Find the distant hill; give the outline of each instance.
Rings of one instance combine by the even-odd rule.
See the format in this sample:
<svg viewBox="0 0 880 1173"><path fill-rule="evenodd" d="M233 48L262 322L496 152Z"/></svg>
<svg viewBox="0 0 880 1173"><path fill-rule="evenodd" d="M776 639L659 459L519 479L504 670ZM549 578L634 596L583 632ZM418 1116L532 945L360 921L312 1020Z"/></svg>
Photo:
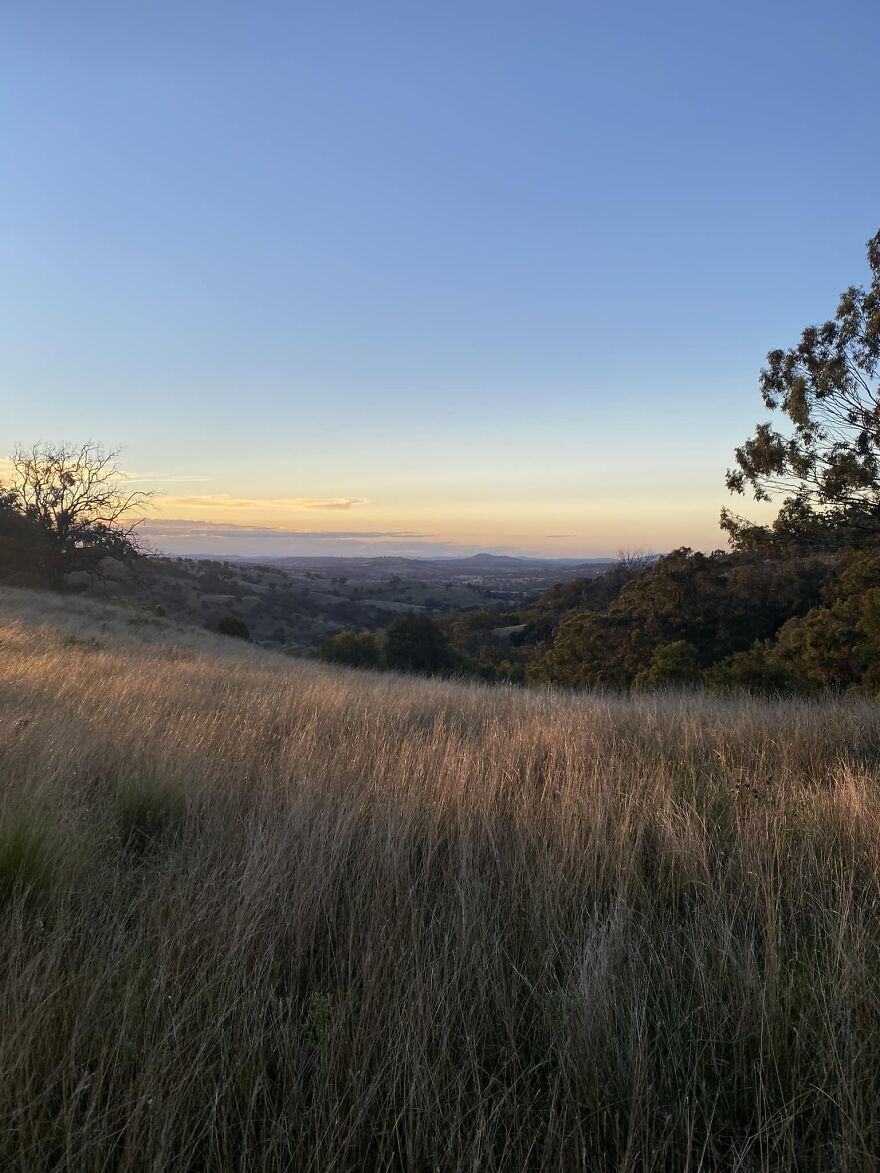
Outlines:
<svg viewBox="0 0 880 1173"><path fill-rule="evenodd" d="M411 577L455 579L464 576L484 575L504 577L537 577L536 589L542 589L554 582L579 576L592 577L611 567L616 560L608 558L584 559L546 558L479 553L463 557L431 558L388 556L348 558L335 556L260 556L235 560L293 570L319 570L337 574L342 573L372 577L394 574Z"/></svg>
<svg viewBox="0 0 880 1173"><path fill-rule="evenodd" d="M513 577L508 567L470 563L466 570L432 562L393 558L361 559L277 559L254 561L151 557L140 560L133 572L118 564L108 567L105 577L91 581L84 575L78 585L94 596L119 599L134 606L203 628L213 628L220 619L232 616L245 622L254 641L301 655L315 652L325 637L346 628L384 628L399 612L411 610L439 613L508 607L533 597L559 577L545 578L526 565Z"/></svg>
<svg viewBox="0 0 880 1173"><path fill-rule="evenodd" d="M594 577L608 566L600 561L581 566L547 560L479 554L465 558L432 560L396 557L344 558L199 559L152 557L142 559L133 574L120 567L86 586L88 594L118 599L199 627L212 627L224 616L244 620L254 641L300 655L316 651L326 637L346 628L373 629L386 626L400 611L413 610L438 614L516 607L535 599L547 589L576 577Z"/></svg>

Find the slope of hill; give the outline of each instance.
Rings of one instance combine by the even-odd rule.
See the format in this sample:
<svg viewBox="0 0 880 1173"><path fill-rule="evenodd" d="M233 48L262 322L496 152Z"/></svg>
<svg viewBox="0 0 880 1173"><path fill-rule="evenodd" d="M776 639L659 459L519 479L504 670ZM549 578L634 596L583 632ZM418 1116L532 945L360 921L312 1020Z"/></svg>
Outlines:
<svg viewBox="0 0 880 1173"><path fill-rule="evenodd" d="M876 1043L880 1026L880 708L868 701L723 701L685 693L626 699L485 687L330 669L92 601L0 589L0 908L5 944L0 975L0 1166L12 1170L190 1170L865 1169L880 1145Z"/></svg>
<svg viewBox="0 0 880 1173"><path fill-rule="evenodd" d="M113 597L146 610L155 610L188 624L212 628L221 617L231 615L246 622L255 642L300 655L315 652L324 638L346 628L363 629L383 627L402 611L453 612L510 607L531 599L576 569L540 560L500 559L498 568L487 554L474 559L439 561L390 558L282 558L257 561L152 557L138 559L133 572L108 560L108 579L77 576L92 595L106 600ZM598 562L587 567L591 575L599 574L606 564Z"/></svg>
<svg viewBox="0 0 880 1173"><path fill-rule="evenodd" d="M345 574L342 568L296 570L272 563L151 557L138 560L132 573L118 566L110 568L110 580L91 580L90 594L104 599L114 597L144 609L154 609L185 623L210 628L223 616L231 615L246 621L255 642L300 654L315 651L325 637L344 628L375 628L387 624L399 611L461 609L502 605L509 596L460 582L436 582L397 578L387 570L384 578L361 579Z"/></svg>

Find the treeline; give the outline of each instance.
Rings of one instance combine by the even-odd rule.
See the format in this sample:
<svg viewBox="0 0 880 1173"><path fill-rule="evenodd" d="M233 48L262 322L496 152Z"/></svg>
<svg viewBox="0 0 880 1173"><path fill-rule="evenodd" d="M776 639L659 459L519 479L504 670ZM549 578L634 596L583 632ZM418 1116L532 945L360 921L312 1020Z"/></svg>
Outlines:
<svg viewBox="0 0 880 1173"><path fill-rule="evenodd" d="M433 674L458 674L486 680L627 691L703 684L715 690L743 689L763 693L806 693L828 689L880 693L880 545L863 550L769 558L740 552L705 555L688 549L676 550L634 573L621 566L595 579L575 581L550 590L532 607L504 613L483 610L437 620L421 614L402 615L385 633L345 632L324 641L322 659L362 667L390 667Z"/></svg>
<svg viewBox="0 0 880 1173"><path fill-rule="evenodd" d="M402 614L383 631L375 632L368 630L345 630L326 638L322 644L319 655L325 662L360 668L394 670L429 675L469 674L474 666L466 662L452 645L447 633L436 621L426 614L410 611Z"/></svg>

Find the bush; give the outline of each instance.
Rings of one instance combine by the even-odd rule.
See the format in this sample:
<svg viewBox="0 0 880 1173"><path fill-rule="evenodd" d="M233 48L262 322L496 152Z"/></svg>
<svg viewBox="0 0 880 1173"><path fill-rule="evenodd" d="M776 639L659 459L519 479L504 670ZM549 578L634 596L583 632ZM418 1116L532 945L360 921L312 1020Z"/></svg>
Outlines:
<svg viewBox="0 0 880 1173"><path fill-rule="evenodd" d="M48 554L48 545L44 532L37 523L14 510L5 500L0 488L0 581L21 586L48 586L48 577L45 571L45 565Z"/></svg>
<svg viewBox="0 0 880 1173"><path fill-rule="evenodd" d="M250 631L248 625L241 618L231 615L219 617L213 629L218 633L222 635L246 640L250 640Z"/></svg>
<svg viewBox="0 0 880 1173"><path fill-rule="evenodd" d="M869 665L872 642L857 625L857 600L830 608L815 608L803 617L790 620L779 630L773 656L786 664L812 688L845 688L858 684Z"/></svg>
<svg viewBox="0 0 880 1173"><path fill-rule="evenodd" d="M451 666L452 656L446 635L434 620L427 615L414 612L407 612L394 621L387 629L385 645L385 664L389 668L431 675L436 674Z"/></svg>
<svg viewBox="0 0 880 1173"><path fill-rule="evenodd" d="M367 631L346 630L326 638L320 646L319 657L326 662L345 665L358 668L377 668L381 666L381 651L374 635Z"/></svg>
<svg viewBox="0 0 880 1173"><path fill-rule="evenodd" d="M758 695L772 695L803 691L806 686L790 667L781 662L773 653L772 646L766 643L759 643L747 652L739 652L712 666L705 674L706 685L714 692L728 692L743 691Z"/></svg>
<svg viewBox="0 0 880 1173"><path fill-rule="evenodd" d="M650 666L637 674L633 686L636 690L693 685L700 682L702 675L697 649L686 640L678 640L657 646L652 653Z"/></svg>

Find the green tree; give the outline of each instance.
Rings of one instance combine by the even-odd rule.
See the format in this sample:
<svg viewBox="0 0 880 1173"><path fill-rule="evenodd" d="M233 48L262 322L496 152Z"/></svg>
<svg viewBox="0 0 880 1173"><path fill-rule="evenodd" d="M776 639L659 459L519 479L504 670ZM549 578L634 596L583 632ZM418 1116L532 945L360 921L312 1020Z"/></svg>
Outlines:
<svg viewBox="0 0 880 1173"><path fill-rule="evenodd" d="M708 556L683 547L656 561L625 586L603 612L584 605L562 617L553 634L553 643L545 655L529 665L528 676L569 685L626 689L640 673L650 670L655 649L684 640L696 649L700 664L706 667L736 652L748 650L756 640L771 638L783 623L821 602L820 589L829 572L822 560L763 561L718 552Z"/></svg>
<svg viewBox="0 0 880 1173"><path fill-rule="evenodd" d="M694 645L685 640L679 640L659 645L653 649L650 666L638 673L632 686L639 691L665 687L683 687L699 683L702 675L698 652Z"/></svg>
<svg viewBox="0 0 880 1173"><path fill-rule="evenodd" d="M778 657L769 641L756 643L750 650L735 653L711 666L703 676L709 689L719 692L744 691L761 695L782 694L798 690L802 687L802 683L789 666Z"/></svg>
<svg viewBox="0 0 880 1173"><path fill-rule="evenodd" d="M765 406L781 418L782 431L771 422L758 423L754 435L735 451L736 468L727 472L727 489L740 495L750 488L756 500L769 500L781 494L788 509L786 521L809 540L826 542L841 530L852 535L880 530L880 387L877 380L880 363L880 231L868 242L867 250L872 279L867 289L853 285L842 294L834 318L804 330L797 346L770 351L759 383ZM722 510L722 523L735 545L759 538L756 528L771 538L771 532Z"/></svg>
<svg viewBox="0 0 880 1173"><path fill-rule="evenodd" d="M795 680L801 682L802 687L814 689L846 688L859 684L871 661L871 642L859 625L859 608L856 600L829 608L815 608L803 617L791 620L780 629L773 651L773 660L789 667Z"/></svg>
<svg viewBox="0 0 880 1173"><path fill-rule="evenodd" d="M214 626L214 630L219 634L245 640L250 640L250 631L246 622L237 616L230 615L226 615L219 618Z"/></svg>
<svg viewBox="0 0 880 1173"><path fill-rule="evenodd" d="M428 615L415 612L406 612L398 617L387 629L384 650L385 663L388 668L430 675L439 673L450 668L453 660L447 637L438 624Z"/></svg>
<svg viewBox="0 0 880 1173"><path fill-rule="evenodd" d="M366 631L345 630L324 638L319 651L319 657L326 662L345 665L357 668L377 668L381 666L381 650L373 633Z"/></svg>

